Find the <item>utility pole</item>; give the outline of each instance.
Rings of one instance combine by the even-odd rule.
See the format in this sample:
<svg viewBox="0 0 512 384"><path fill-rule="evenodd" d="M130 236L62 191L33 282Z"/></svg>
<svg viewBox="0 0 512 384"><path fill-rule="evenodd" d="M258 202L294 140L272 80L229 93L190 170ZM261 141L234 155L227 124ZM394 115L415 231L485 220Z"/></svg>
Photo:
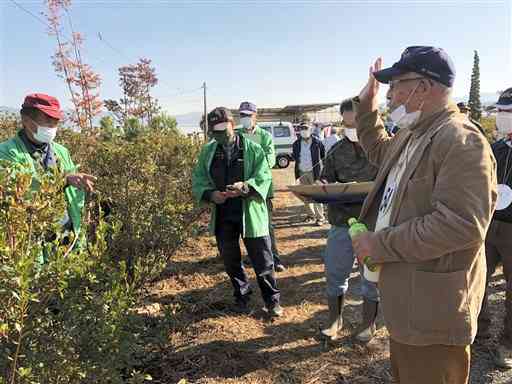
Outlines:
<svg viewBox="0 0 512 384"><path fill-rule="evenodd" d="M207 114L207 110L206 87L206 82L203 82L204 103L204 107L203 116L204 120L203 129L205 143L207 141L208 133L208 127Z"/></svg>

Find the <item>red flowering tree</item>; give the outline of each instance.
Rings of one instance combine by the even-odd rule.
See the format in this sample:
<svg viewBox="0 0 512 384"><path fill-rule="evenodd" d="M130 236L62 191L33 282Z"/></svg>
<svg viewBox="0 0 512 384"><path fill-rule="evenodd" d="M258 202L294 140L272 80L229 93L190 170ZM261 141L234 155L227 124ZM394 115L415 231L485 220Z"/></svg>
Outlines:
<svg viewBox="0 0 512 384"><path fill-rule="evenodd" d="M157 99L151 96L150 90L158 83L155 68L151 66L151 59L141 58L138 63L125 66L119 68L119 80L121 88L123 91L123 96L119 101L113 100L105 100L105 105L106 109L113 113L120 124L124 126L129 119L135 118L143 125L149 126L155 117L160 111Z"/></svg>
<svg viewBox="0 0 512 384"><path fill-rule="evenodd" d="M56 53L52 56L54 68L59 76L65 80L69 91L74 108L73 112L70 116L71 121L83 130L94 131L93 121L94 117L100 114L102 109L102 102L99 95L99 90L101 83L101 79L99 75L93 71L89 64L83 63L81 51L84 41L83 36L78 32L74 32L69 9L72 0L45 0L46 11L44 15L48 21L49 27L48 34L55 37L57 41ZM71 31L71 39L66 40L62 32L62 27L61 22L63 14L66 15Z"/></svg>

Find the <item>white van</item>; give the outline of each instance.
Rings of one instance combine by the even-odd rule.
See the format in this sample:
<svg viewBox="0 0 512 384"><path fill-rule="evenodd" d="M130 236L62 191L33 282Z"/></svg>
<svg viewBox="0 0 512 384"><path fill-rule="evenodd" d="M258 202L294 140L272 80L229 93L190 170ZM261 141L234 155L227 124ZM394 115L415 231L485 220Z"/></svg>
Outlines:
<svg viewBox="0 0 512 384"><path fill-rule="evenodd" d="M276 153L276 163L279 168L287 168L292 158L292 147L294 142L297 138L293 125L289 122L258 122L257 125L261 128L266 130L272 134Z"/></svg>

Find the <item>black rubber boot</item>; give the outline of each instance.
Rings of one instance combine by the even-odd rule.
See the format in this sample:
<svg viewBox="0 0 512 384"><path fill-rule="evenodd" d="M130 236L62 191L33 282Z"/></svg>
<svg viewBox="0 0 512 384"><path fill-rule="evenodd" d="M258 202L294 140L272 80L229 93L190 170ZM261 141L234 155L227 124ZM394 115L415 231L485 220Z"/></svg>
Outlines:
<svg viewBox="0 0 512 384"><path fill-rule="evenodd" d="M343 325L342 312L344 300L344 296L343 295L339 296L328 296L329 318L327 328L321 330L321 336L327 339L336 340L338 336L338 332L341 330Z"/></svg>
<svg viewBox="0 0 512 384"><path fill-rule="evenodd" d="M379 302L366 299L364 299L363 304L363 315L362 313L363 320L360 326L356 330L355 335L355 339L359 341L364 343L368 343L373 338L376 331L376 327L375 323L378 312L378 308Z"/></svg>

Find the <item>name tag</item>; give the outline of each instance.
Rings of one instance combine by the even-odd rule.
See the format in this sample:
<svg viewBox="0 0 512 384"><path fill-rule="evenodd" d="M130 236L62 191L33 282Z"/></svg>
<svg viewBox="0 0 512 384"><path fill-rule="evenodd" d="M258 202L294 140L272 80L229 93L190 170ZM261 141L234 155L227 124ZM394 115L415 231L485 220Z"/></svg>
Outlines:
<svg viewBox="0 0 512 384"><path fill-rule="evenodd" d="M512 202L512 190L508 185L504 184L499 184L497 189L498 195L497 201L496 210L502 210L508 208Z"/></svg>

